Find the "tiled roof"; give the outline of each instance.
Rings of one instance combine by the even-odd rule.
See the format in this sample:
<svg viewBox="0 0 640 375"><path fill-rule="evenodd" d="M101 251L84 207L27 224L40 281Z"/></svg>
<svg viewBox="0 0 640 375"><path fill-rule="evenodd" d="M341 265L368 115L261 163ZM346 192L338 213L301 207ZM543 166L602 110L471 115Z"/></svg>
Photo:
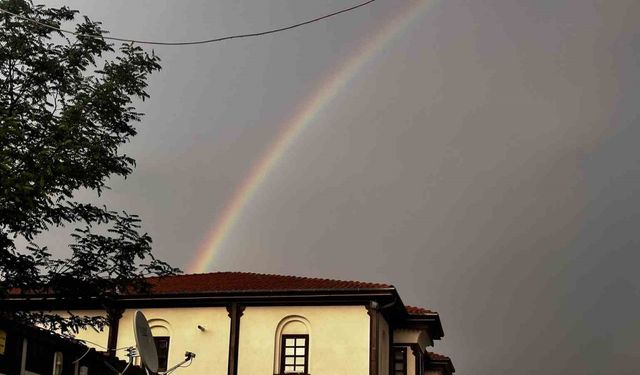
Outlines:
<svg viewBox="0 0 640 375"><path fill-rule="evenodd" d="M436 314L438 313L424 308L406 305L405 307L406 307L407 312L411 315L429 315Z"/></svg>
<svg viewBox="0 0 640 375"><path fill-rule="evenodd" d="M387 284L355 281L349 281L293 276L239 272L215 272L213 273L179 275L163 278L150 278L153 294L192 293L238 292L275 290L282 291L307 290L321 289L326 290L392 288L392 286Z"/></svg>
<svg viewBox="0 0 640 375"><path fill-rule="evenodd" d="M436 353L432 352L428 352L428 355L431 360L438 361L451 361L450 357Z"/></svg>
<svg viewBox="0 0 640 375"><path fill-rule="evenodd" d="M445 374L452 374L455 372L455 368L450 357L436 353L432 352L427 352L427 356L425 358L425 364L428 369L433 367L445 369Z"/></svg>

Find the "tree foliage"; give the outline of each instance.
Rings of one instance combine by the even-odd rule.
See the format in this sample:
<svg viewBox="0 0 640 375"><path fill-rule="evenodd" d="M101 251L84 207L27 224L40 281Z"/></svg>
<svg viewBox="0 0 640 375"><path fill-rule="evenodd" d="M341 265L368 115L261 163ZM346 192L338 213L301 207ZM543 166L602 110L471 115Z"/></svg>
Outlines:
<svg viewBox="0 0 640 375"><path fill-rule="evenodd" d="M76 197L79 190L94 190L99 196L111 177L131 174L136 162L118 149L137 133L132 124L140 120L142 115L132 105L133 101L147 98L147 77L160 68L158 56L130 43L117 48L100 38L67 36L61 32L0 12L0 299L9 293L35 294L51 293L70 306L76 302L89 299L98 301L106 308L115 296L125 290L144 291L147 286L145 276L171 274L178 271L151 255L151 237L140 233L140 218L125 212L118 212L94 203L80 202ZM24 0L1 0L0 8L58 28L75 20L77 12L68 8L45 8ZM45 313L12 312L17 316L69 332L85 325L100 326L105 320L79 316L67 318ZM73 227L69 257L62 259L51 254L60 253L37 243L37 236L46 231L67 226ZM101 36L105 33L100 24L85 17L77 21L75 29L78 33Z"/></svg>

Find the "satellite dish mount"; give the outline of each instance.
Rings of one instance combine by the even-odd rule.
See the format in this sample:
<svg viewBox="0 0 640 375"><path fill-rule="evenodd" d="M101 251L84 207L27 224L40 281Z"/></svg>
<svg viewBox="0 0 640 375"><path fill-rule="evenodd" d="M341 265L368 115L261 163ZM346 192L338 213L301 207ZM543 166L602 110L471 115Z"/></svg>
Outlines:
<svg viewBox="0 0 640 375"><path fill-rule="evenodd" d="M134 318L134 333L136 345L143 366L148 374L168 375L186 363L191 361L195 358L195 354L191 352L186 352L184 360L178 364L163 372L159 372L159 365L157 349L147 319L141 311L136 311Z"/></svg>

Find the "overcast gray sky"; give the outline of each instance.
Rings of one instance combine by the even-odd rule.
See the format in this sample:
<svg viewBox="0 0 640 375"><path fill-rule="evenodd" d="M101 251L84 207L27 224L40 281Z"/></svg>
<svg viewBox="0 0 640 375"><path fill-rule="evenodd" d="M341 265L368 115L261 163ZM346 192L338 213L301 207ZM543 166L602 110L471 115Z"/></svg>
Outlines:
<svg viewBox="0 0 640 375"><path fill-rule="evenodd" d="M134 141L125 150L139 162L136 172L126 181L114 181L105 198L115 207L139 213L154 241L156 254L177 266L186 267L238 186L305 99L410 1L432 2L421 15L360 70L346 88L294 141L247 205L217 255L211 270L236 270L388 282L395 285L406 303L440 311L446 335L433 349L452 357L459 374L637 374L640 367L640 251L640 123L640 0L518 0L380 0L367 7L303 28L265 37L191 47L156 47L164 69L150 79L150 100L138 107L147 114ZM343 0L146 0L55 0L45 4L66 4L103 23L114 36L160 40L198 39L267 29L311 18L357 3ZM67 239L56 233L49 240L60 245Z"/></svg>

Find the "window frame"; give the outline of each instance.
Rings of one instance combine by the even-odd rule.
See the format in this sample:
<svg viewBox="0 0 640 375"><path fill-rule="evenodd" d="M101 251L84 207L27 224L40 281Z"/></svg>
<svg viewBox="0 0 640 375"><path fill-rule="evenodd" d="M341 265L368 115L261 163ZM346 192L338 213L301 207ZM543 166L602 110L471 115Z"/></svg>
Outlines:
<svg viewBox="0 0 640 375"><path fill-rule="evenodd" d="M309 374L308 370L309 360L309 334L282 334L281 336L280 369L279 373L282 375L289 374ZM293 356L289 355L290 356L286 355L286 339L301 339L299 338L305 339L304 352L304 356L300 356L295 354L295 352ZM304 357L304 372L286 372L285 369L287 365L285 363L287 357L299 358ZM297 349L301 347L294 344L293 348ZM299 365L295 365L295 358L294 360L294 367L301 366Z"/></svg>
<svg viewBox="0 0 640 375"><path fill-rule="evenodd" d="M405 347L393 347L392 366L392 375L401 375L407 375L407 348ZM401 362L403 366L403 370L397 370L396 365L396 364ZM402 359L398 360L396 356L397 351L398 352L402 353ZM403 371L401 372L403 373L399 374L399 371Z"/></svg>
<svg viewBox="0 0 640 375"><path fill-rule="evenodd" d="M158 357L159 371L167 371L167 370L169 366L169 351L171 340L170 341L170 336L154 336L153 339L154 339L154 343L156 346L156 350L158 354ZM162 340L166 340L166 355L161 355L159 345L158 346L159 341L164 341ZM164 369L162 368L163 364L161 362L162 358L166 360L165 368Z"/></svg>

